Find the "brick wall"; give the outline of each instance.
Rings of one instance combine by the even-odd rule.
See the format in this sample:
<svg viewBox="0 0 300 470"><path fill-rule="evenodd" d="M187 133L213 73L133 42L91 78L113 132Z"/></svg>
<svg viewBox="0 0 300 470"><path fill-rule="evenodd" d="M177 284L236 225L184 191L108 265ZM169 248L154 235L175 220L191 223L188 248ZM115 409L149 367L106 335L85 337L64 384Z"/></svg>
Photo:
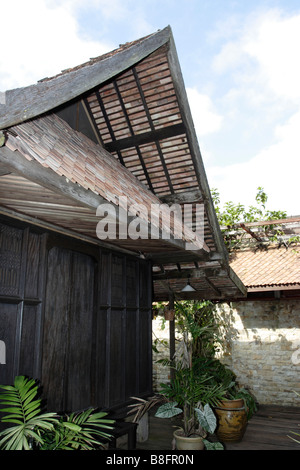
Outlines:
<svg viewBox="0 0 300 470"><path fill-rule="evenodd" d="M224 325L222 331L224 338L224 347L220 359L235 373L240 384L249 388L260 404L268 404L300 406L300 398L295 395L294 390L300 394L300 303L295 300L275 300L273 301L251 301L228 304L221 304L217 306L217 313ZM159 358L168 357L169 352L168 346L160 347L160 354L153 353L154 390L156 390L159 383L168 381L168 369L158 365L155 361ZM165 322L164 330L160 329L161 319L158 318L152 322L154 334L167 341L169 337L168 322Z"/></svg>

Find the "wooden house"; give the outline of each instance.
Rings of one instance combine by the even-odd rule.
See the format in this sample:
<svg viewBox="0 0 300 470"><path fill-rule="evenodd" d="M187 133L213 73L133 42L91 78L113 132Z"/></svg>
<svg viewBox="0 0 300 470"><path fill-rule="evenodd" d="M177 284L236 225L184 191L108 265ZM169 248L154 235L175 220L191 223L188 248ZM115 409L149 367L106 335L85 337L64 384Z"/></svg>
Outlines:
<svg viewBox="0 0 300 470"><path fill-rule="evenodd" d="M50 410L75 410L90 406L112 407L124 405L132 395L147 395L152 392L151 315L152 301L173 298L232 298L245 295L244 286L231 268L215 214L187 99L171 29L167 27L147 37L122 46L116 50L28 87L6 91L0 105L0 339L5 345L5 363L0 364L0 383L12 383L15 375L24 374L41 380ZM193 227L189 226L184 238L177 238L172 230L169 237L163 237L163 227L159 220L155 237L124 237L119 234L135 219L134 214L126 212L126 221L121 220L120 202L126 199L131 205L138 204L149 209L154 204L201 204L203 208L203 238L191 249L186 250L186 243L193 238ZM117 238L100 238L96 230L101 218L97 209L105 205L117 218ZM196 287L192 294L181 293L188 280ZM142 220L150 232L150 222L146 215Z"/></svg>

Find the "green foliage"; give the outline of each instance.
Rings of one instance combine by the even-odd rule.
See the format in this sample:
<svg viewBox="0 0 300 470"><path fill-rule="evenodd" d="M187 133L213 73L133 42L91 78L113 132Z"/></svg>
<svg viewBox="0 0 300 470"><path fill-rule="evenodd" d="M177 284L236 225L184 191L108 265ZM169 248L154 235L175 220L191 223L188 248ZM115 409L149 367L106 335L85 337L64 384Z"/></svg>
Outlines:
<svg viewBox="0 0 300 470"><path fill-rule="evenodd" d="M192 363L191 367L185 367L180 363L176 363L174 378L169 384L161 384L161 393L170 401L178 403L179 407L189 409L191 414L199 402L204 405L207 403L212 406L217 405L224 396L226 391L222 384L212 384L209 376L204 369L199 373L198 361L195 358Z"/></svg>
<svg viewBox="0 0 300 470"><path fill-rule="evenodd" d="M203 442L207 450L224 450L224 449L223 445L219 442L211 442L205 439L203 439Z"/></svg>
<svg viewBox="0 0 300 470"><path fill-rule="evenodd" d="M250 420L253 415L257 410L257 407L255 398L251 393L250 391L245 388L238 388L237 384L235 384L228 392L228 397L232 399L236 399L241 398L244 400L244 403L247 414L247 420Z"/></svg>
<svg viewBox="0 0 300 470"><path fill-rule="evenodd" d="M223 210L220 206L220 197L219 193L216 189L212 189L211 192L216 214L222 231L225 243L228 248L236 248L240 241L237 237L236 234L228 233L228 229L234 227L238 224L242 223L256 222L270 220L276 220L286 218L287 214L285 211L275 210L266 210L266 204L268 199L267 195L262 187L258 187L256 196L255 197L256 205L252 205L247 208L243 205L239 203L235 203L231 201L227 202L223 205ZM271 241L276 241L277 237L281 234L280 230L276 230L275 233L271 233L275 226L270 225L267 227L262 225L261 229L265 231L266 235L269 236Z"/></svg>
<svg viewBox="0 0 300 470"><path fill-rule="evenodd" d="M7 450L28 450L32 448L32 443L42 444L43 441L41 435L43 431L48 431L53 428L53 424L57 421L56 413L41 413L41 400L37 398L38 387L33 379L28 379L22 376L15 377L14 386L0 386L5 391L0 395L1 405L7 405L7 407L0 409L0 411L7 414L0 420L5 423L12 423L16 425L5 430L0 433L0 448Z"/></svg>
<svg viewBox="0 0 300 470"><path fill-rule="evenodd" d="M43 435L43 443L40 448L42 450L92 450L101 445L101 439L109 438L111 436L103 429L111 430L113 422L112 420L103 419L107 414L103 412L96 412L92 409L88 409L79 413L73 413L60 419L53 428L53 429Z"/></svg>
<svg viewBox="0 0 300 470"><path fill-rule="evenodd" d="M257 410L257 407L255 398L247 388L241 388L237 382L235 374L217 359L202 358L198 360L198 365L199 373L205 373L209 378L209 384L212 386L222 386L222 389L225 391L224 396L228 399L235 399L242 398L244 401L245 407L247 414L247 419L249 420Z"/></svg>
<svg viewBox="0 0 300 470"><path fill-rule="evenodd" d="M163 418L170 418L182 413L182 409L177 407L177 402L167 402L159 407L155 415L156 417Z"/></svg>
<svg viewBox="0 0 300 470"><path fill-rule="evenodd" d="M202 301L192 300L190 301L181 301L175 303L176 321L176 326L180 333L185 337L186 345L188 342L188 335L190 339L190 343L191 353L193 357L214 357L220 342L219 335L219 325L216 320L215 315L215 308L213 303L209 301Z"/></svg>
<svg viewBox="0 0 300 470"><path fill-rule="evenodd" d="M197 408L195 408L195 413L198 420L202 428L206 430L208 432L212 434L215 430L217 425L216 417L214 413L208 404L206 404L203 409Z"/></svg>
<svg viewBox="0 0 300 470"><path fill-rule="evenodd" d="M222 211L220 207L220 197L219 192L215 189L211 190L212 197L219 222L221 226L232 226L238 223L280 219L286 217L287 215L285 211L272 211L266 209L266 204L268 199L267 195L262 187L258 187L255 198L257 205L252 205L247 209L244 205L230 201L225 203Z"/></svg>
<svg viewBox="0 0 300 470"><path fill-rule="evenodd" d="M115 421L103 419L107 414L90 409L84 411L76 414L73 413L69 416L61 417L54 413L42 413L42 399L38 398L39 392L39 388L36 381L22 376L15 377L14 386L0 386L4 391L0 396L0 402L2 406L8 406L0 409L5 414L1 421L5 423L15 424L0 433L0 448L6 450L31 450L35 449L42 450L89 450L102 445L100 439L111 437L105 430L113 429L112 425Z"/></svg>

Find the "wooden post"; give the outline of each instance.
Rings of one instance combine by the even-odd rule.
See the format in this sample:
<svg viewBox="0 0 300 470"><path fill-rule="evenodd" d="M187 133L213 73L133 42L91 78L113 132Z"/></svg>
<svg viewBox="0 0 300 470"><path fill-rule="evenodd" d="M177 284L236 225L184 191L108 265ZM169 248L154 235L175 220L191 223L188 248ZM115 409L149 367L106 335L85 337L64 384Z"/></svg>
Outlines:
<svg viewBox="0 0 300 470"><path fill-rule="evenodd" d="M172 361L174 357L175 351L175 317L174 319L169 321L169 340L170 356L170 360ZM170 293L169 296L169 309L174 309L174 295ZM170 375L171 381L174 377L174 371L172 367L170 369Z"/></svg>

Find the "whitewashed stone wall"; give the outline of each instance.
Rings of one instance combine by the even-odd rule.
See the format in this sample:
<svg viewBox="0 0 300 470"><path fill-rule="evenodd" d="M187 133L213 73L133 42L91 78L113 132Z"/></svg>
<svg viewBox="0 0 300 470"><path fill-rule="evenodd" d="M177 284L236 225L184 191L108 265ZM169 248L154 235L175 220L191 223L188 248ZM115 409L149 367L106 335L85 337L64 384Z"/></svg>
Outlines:
<svg viewBox="0 0 300 470"><path fill-rule="evenodd" d="M224 339L224 348L219 358L235 373L240 384L250 389L260 404L267 404L300 406L300 399L294 392L300 393L300 303L295 300L276 300L272 301L251 301L217 305L217 312L224 325L223 331ZM169 353L168 346L160 347L160 354L153 353L154 364L153 368L154 372L153 383L154 390L158 389L158 384L169 380L169 370L160 366L155 362L158 358L168 357ZM168 342L169 336L169 322L165 322L165 328L160 330L161 318L157 317L153 322L153 333Z"/></svg>
<svg viewBox="0 0 300 470"><path fill-rule="evenodd" d="M249 388L253 393L260 404L270 404L300 406L300 400L294 392L300 393L300 303L292 300L275 300L273 301L251 301L234 303L230 305L222 304L218 306L218 312L226 325L224 329L225 340L225 346L221 360L235 373L240 384Z"/></svg>
<svg viewBox="0 0 300 470"><path fill-rule="evenodd" d="M159 391L161 383L165 383L169 382L170 378L170 369L167 367L157 363L158 360L165 359L169 359L170 357L169 340L170 336L169 327L169 321L164 320L163 316L159 315L154 319L152 320L153 342L158 338L160 341L155 345L159 352L153 351L153 389L155 392ZM174 337L179 337L176 333Z"/></svg>

